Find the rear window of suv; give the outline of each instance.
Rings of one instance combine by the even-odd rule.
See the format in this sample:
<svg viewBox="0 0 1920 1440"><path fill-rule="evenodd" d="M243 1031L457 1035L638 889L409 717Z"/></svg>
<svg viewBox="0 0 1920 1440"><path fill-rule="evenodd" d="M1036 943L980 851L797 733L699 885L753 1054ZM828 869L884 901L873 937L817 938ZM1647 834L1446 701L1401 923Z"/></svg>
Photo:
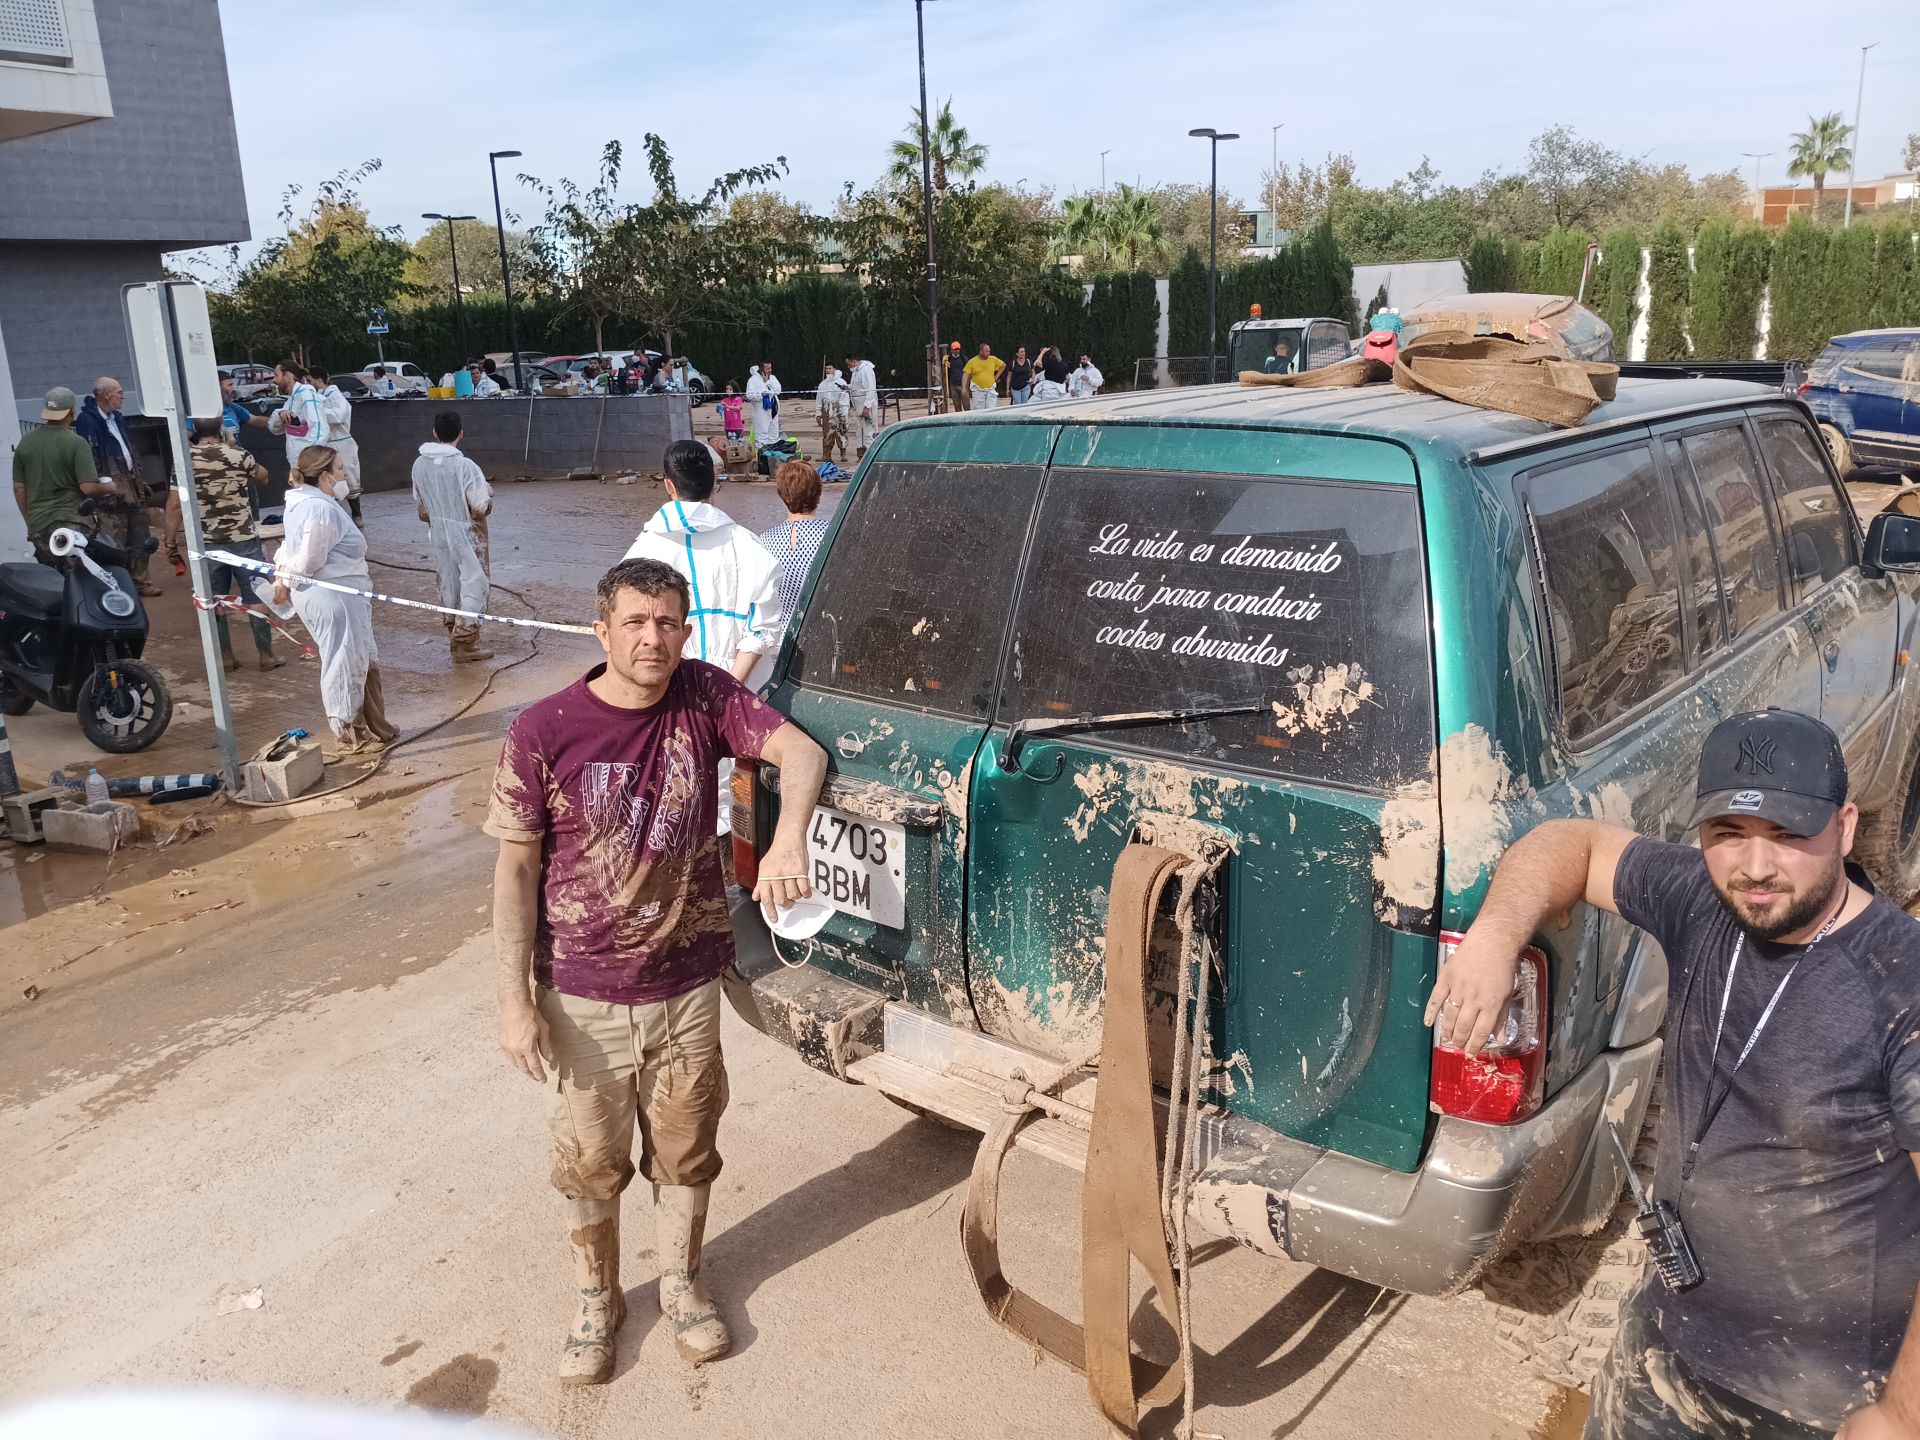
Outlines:
<svg viewBox="0 0 1920 1440"><path fill-rule="evenodd" d="M1038 466L879 461L872 465L849 502L807 608L789 673L803 685L966 718L987 716L1021 548L1041 472Z"/></svg>
<svg viewBox="0 0 1920 1440"><path fill-rule="evenodd" d="M1256 714L1088 732L1081 740L1375 791L1427 771L1435 738L1426 593L1416 492L1410 486L1090 469L1056 469L1049 475L1016 627L1002 719L1017 720L1258 704Z"/></svg>

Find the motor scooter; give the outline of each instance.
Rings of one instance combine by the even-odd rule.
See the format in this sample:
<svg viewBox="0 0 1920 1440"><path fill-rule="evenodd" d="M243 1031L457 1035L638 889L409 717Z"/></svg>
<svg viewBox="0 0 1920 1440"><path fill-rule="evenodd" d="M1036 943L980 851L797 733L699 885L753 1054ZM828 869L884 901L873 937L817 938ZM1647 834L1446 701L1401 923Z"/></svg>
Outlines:
<svg viewBox="0 0 1920 1440"><path fill-rule="evenodd" d="M128 552L108 537L63 526L54 530L45 544L55 563L23 562L0 564L0 714L22 716L37 702L57 711L76 714L84 736L99 749L112 753L131 753L150 747L165 731L172 716L172 697L160 673L141 661L150 623L128 567ZM146 543L149 553L158 546L151 538Z"/></svg>

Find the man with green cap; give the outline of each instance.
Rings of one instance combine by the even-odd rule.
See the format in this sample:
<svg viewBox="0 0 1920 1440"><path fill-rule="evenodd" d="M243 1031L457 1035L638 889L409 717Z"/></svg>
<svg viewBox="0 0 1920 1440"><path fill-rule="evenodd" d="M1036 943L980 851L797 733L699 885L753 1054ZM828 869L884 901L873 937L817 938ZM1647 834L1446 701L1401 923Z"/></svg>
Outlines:
<svg viewBox="0 0 1920 1440"><path fill-rule="evenodd" d="M80 506L87 497L110 497L117 493L113 482L99 478L91 449L73 428L77 401L72 389L56 386L43 397L42 426L26 433L14 451L12 474L15 498L37 553L42 554L48 536L59 526L73 526L92 529L81 517Z"/></svg>

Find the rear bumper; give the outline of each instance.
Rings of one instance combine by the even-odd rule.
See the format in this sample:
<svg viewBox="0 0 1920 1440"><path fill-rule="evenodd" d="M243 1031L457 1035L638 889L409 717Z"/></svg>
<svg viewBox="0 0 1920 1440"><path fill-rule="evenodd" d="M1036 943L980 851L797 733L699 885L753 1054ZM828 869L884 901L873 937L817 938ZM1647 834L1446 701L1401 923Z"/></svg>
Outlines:
<svg viewBox="0 0 1920 1440"><path fill-rule="evenodd" d="M1188 1214L1199 1227L1263 1253L1305 1262L1403 1292L1438 1295L1465 1289L1499 1256L1529 1238L1595 1226L1610 1214L1626 1179L1601 1123L1610 1118L1632 1149L1650 1099L1663 1042L1656 1038L1597 1058L1533 1117L1513 1126L1491 1126L1441 1117L1420 1170L1397 1172L1299 1141L1234 1116L1207 1117ZM820 1070L877 1088L971 1128L985 1129L1000 1112L993 1079L1047 1058L952 1025L809 966L784 967L774 955L757 909L749 903L734 914L740 969L748 982L734 998L748 1019ZM1083 1163L1085 1133L1057 1120L1041 1120L1023 1129L1018 1144L1071 1166ZM1065 1097L1090 1104L1090 1085Z"/></svg>

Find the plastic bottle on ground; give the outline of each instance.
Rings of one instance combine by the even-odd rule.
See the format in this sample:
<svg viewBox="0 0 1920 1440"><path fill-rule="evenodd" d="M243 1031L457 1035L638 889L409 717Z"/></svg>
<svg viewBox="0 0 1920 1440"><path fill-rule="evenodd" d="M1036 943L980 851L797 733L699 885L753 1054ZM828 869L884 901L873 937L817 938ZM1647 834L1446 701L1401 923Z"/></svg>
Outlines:
<svg viewBox="0 0 1920 1440"><path fill-rule="evenodd" d="M109 799L108 784L96 768L90 768L84 787L86 801L89 806L106 803Z"/></svg>

